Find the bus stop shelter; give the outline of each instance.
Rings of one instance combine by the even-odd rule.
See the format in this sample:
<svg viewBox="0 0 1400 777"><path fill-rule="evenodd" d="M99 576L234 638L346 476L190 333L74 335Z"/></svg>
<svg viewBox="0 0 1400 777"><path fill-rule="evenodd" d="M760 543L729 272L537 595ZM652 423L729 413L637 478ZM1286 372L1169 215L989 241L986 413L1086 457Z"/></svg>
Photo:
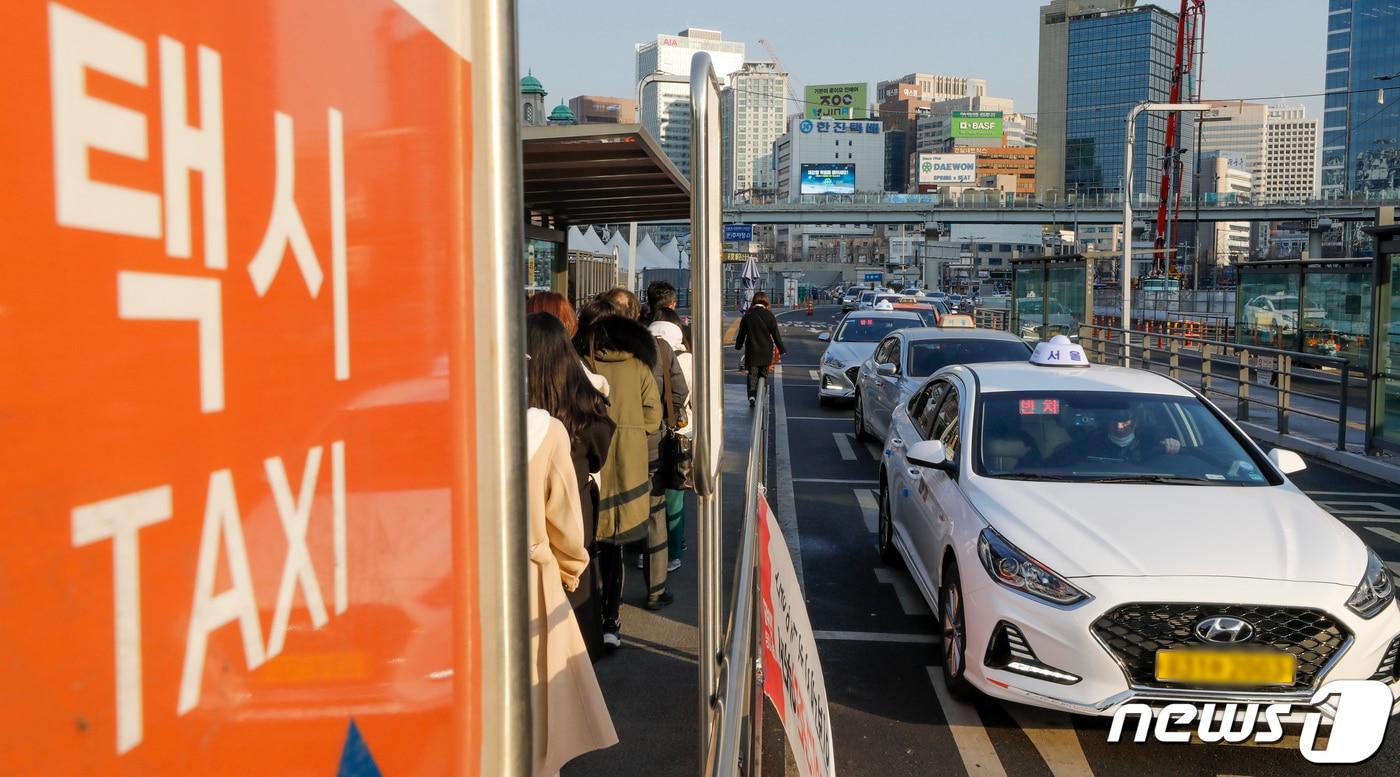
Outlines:
<svg viewBox="0 0 1400 777"><path fill-rule="evenodd" d="M599 125L588 124L522 127L522 173L527 285L549 288L567 295L569 272L566 232L571 225L672 221L689 222L691 202L689 184L640 124Z"/></svg>
<svg viewBox="0 0 1400 777"><path fill-rule="evenodd" d="M1077 340L1080 324L1092 320L1093 302L1093 282L1090 262L1081 254L1064 254L1012 259L1012 298L1010 302L1010 331L1030 341L1038 341L1061 333Z"/></svg>

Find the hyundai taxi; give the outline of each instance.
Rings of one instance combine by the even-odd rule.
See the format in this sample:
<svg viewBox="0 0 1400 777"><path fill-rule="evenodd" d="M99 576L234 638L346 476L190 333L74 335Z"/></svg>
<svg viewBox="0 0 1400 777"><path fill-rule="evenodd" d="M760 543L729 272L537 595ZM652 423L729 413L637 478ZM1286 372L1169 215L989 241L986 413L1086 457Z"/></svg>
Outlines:
<svg viewBox="0 0 1400 777"><path fill-rule="evenodd" d="M1088 715L1108 715L1127 702L1208 701L1309 704L1312 692L1334 679L1376 679L1388 684L1395 699L1400 675L1400 614L1390 573L1379 557L1346 526L1312 502L1286 476L1306 466L1298 454L1277 449L1264 454L1232 421L1192 389L1161 374L1089 363L1081 348L1056 335L1025 361L956 365L939 370L892 415L880 473L878 546L886 562L904 561L941 622L944 682L963 699L976 693Z"/></svg>
<svg viewBox="0 0 1400 777"><path fill-rule="evenodd" d="M817 338L829 343L819 362L818 402L824 405L833 400L848 399L854 396L854 384L860 365L873 351L884 336L898 329L924 326L922 318L915 311L897 311L887 302L882 302L877 309L856 311L846 315L836 326L834 331L822 332Z"/></svg>

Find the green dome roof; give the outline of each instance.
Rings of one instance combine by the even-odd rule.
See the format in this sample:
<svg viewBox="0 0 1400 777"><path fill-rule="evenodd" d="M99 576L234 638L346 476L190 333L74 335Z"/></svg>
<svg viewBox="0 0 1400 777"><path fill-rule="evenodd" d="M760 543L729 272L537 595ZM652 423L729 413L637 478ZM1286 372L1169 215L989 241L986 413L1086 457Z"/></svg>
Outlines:
<svg viewBox="0 0 1400 777"><path fill-rule="evenodd" d="M522 94L534 94L545 95L547 94L540 81L533 76L532 71L520 80L520 90Z"/></svg>
<svg viewBox="0 0 1400 777"><path fill-rule="evenodd" d="M553 109L548 117L549 122L570 123L576 122L576 116L567 105L562 102Z"/></svg>

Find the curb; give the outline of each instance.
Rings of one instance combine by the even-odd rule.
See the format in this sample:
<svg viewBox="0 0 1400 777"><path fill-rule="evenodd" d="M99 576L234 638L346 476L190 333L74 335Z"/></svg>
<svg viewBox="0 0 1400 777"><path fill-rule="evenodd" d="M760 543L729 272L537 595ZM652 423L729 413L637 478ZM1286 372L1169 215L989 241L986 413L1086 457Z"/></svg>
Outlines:
<svg viewBox="0 0 1400 777"><path fill-rule="evenodd" d="M1257 441L1290 450L1322 460L1332 465L1357 475L1400 487L1400 466L1358 453L1337 450L1332 446L1311 439L1290 435L1281 435L1275 430L1250 422L1236 422L1242 429Z"/></svg>

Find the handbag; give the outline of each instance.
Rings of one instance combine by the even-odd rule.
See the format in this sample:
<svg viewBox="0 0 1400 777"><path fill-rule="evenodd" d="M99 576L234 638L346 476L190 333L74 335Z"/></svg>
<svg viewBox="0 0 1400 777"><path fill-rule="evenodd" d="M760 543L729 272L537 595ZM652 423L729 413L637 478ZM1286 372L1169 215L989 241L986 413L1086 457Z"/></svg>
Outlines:
<svg viewBox="0 0 1400 777"><path fill-rule="evenodd" d="M693 468L693 439L679 432L673 409L673 394L670 374L674 356L668 348L662 366L663 388L666 396L663 401L664 429L660 445L660 462L656 477L667 490L690 491L694 489Z"/></svg>

